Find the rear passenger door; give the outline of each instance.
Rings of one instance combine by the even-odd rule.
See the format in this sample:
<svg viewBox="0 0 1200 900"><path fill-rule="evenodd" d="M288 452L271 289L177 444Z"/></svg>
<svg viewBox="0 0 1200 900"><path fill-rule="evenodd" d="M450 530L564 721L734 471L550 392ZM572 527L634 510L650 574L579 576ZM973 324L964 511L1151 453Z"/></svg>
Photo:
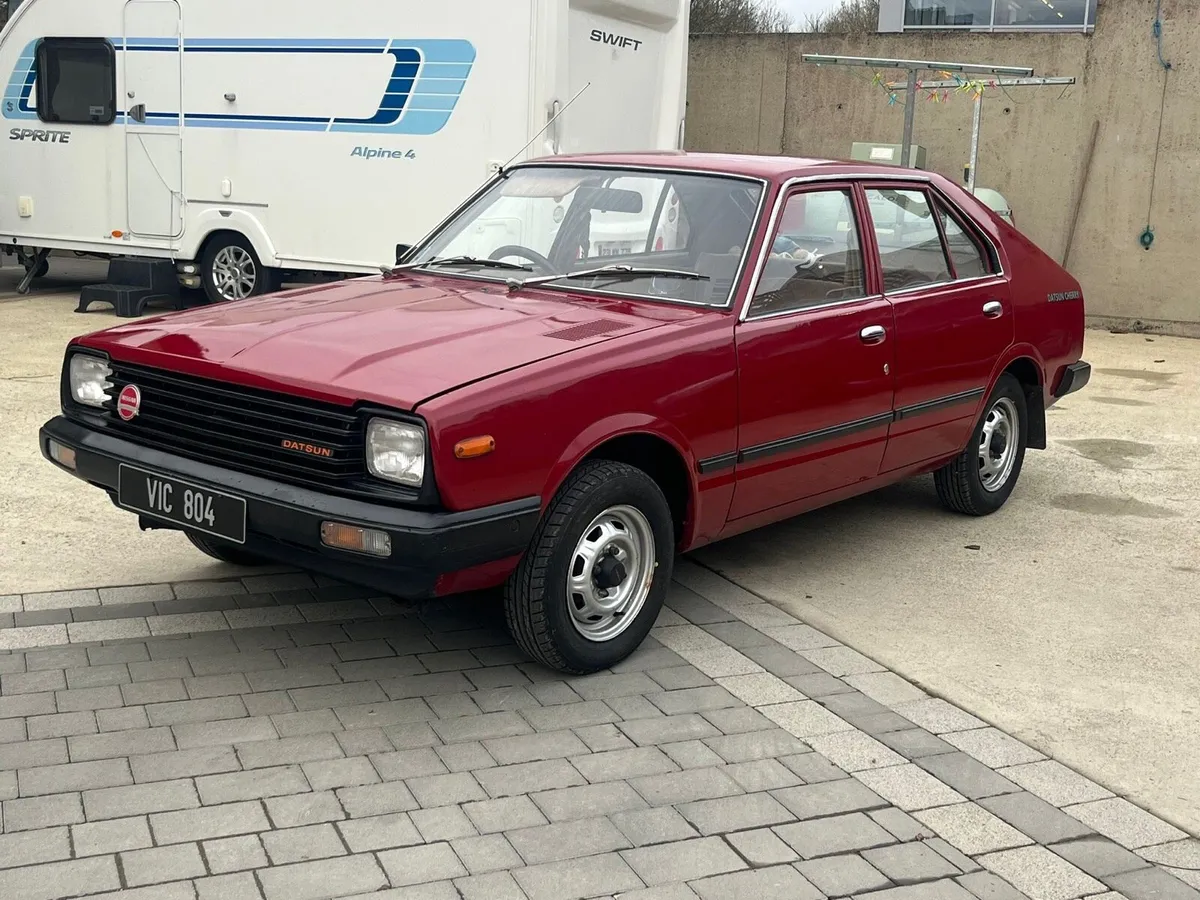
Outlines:
<svg viewBox="0 0 1200 900"><path fill-rule="evenodd" d="M998 255L964 215L923 182L890 182L864 185L885 294L893 306L895 318L894 365L896 410L881 470L887 472L954 455L966 446L997 363L1015 337L1009 284L1000 271Z"/></svg>
<svg viewBox="0 0 1200 900"><path fill-rule="evenodd" d="M892 312L888 301L868 289L864 264L861 196L848 184L824 184L790 191L778 209L767 257L761 261L749 304L736 331L739 384L739 450L736 487L729 518L740 519L853 484L878 474L892 414L892 381L888 371L894 349Z"/></svg>

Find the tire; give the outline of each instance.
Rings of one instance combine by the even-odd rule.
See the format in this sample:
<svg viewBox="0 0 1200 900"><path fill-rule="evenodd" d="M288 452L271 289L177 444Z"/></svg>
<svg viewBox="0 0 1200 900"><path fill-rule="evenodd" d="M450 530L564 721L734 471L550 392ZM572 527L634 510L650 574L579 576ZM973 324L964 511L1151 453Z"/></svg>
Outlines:
<svg viewBox="0 0 1200 900"><path fill-rule="evenodd" d="M201 257L200 269L204 290L210 303L222 303L245 299L273 292L280 288L279 271L264 267L250 242L240 234L228 232L215 235L207 243Z"/></svg>
<svg viewBox="0 0 1200 900"><path fill-rule="evenodd" d="M567 674L586 674L611 667L631 654L644 640L657 619L671 580L675 548L674 527L670 508L659 486L644 471L623 463L601 460L585 462L569 477L550 503L522 560L503 589L507 624L514 639L532 658L550 668ZM624 615L603 614L593 601L606 599L599 590L617 591L610 602L627 610ZM620 550L616 557L605 553L610 547ZM575 586L568 583L573 570L577 577Z"/></svg>
<svg viewBox="0 0 1200 900"><path fill-rule="evenodd" d="M935 485L940 501L952 511L974 516L990 515L1001 508L1014 490L1022 468L1028 440L1028 414L1025 394L1020 384L1013 376L1006 373L1000 377L972 434L971 441L961 455L935 473ZM988 441L986 451L990 466L984 464L985 437Z"/></svg>
<svg viewBox="0 0 1200 900"><path fill-rule="evenodd" d="M242 550L238 546L188 532L187 537L195 547L208 556L220 562L243 567L256 567L268 565L269 561Z"/></svg>

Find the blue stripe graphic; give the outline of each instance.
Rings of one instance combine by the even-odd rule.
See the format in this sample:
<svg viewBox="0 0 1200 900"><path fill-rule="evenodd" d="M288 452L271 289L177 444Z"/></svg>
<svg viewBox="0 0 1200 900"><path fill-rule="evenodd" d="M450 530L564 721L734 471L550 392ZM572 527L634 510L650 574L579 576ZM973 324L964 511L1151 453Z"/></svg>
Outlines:
<svg viewBox="0 0 1200 900"><path fill-rule="evenodd" d="M148 111L145 125L168 127L187 127L293 131L324 131L386 135L432 135L447 125L475 64L476 52L470 41L457 39L408 40L401 39L229 38L184 38L183 52L219 53L388 54L395 60L376 113L366 119L291 116L204 114ZM37 111L28 105L36 78L35 61L36 39L24 48L2 97L3 118L17 120L37 119ZM179 52L179 43L165 38L110 38L118 52ZM126 114L117 113L116 122L126 123Z"/></svg>

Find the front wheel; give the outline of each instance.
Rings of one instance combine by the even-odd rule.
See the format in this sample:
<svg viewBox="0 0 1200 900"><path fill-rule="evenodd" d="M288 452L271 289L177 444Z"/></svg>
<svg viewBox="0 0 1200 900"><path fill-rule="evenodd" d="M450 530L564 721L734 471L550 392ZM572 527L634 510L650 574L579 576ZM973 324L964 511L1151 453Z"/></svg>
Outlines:
<svg viewBox="0 0 1200 900"><path fill-rule="evenodd" d="M555 670L571 674L586 674L610 667L627 657L642 643L659 615L671 578L674 555L674 530L671 510L659 486L644 471L620 462L598 460L585 463L567 479L549 506L522 561L503 589L507 623L515 640L530 657Z"/></svg>
<svg viewBox="0 0 1200 900"><path fill-rule="evenodd" d="M1026 397L1020 384L1012 375L1004 374L999 380L986 405L984 414L974 430L971 441L961 455L935 473L935 484L940 501L950 510L974 516L988 515L1000 509L1013 491L1020 474L1027 445L1028 421Z"/></svg>
<svg viewBox="0 0 1200 900"><path fill-rule="evenodd" d="M230 232L216 235L209 240L201 259L201 273L204 290L211 304L241 300L275 291L280 285L277 271L263 266L251 243L242 235Z"/></svg>

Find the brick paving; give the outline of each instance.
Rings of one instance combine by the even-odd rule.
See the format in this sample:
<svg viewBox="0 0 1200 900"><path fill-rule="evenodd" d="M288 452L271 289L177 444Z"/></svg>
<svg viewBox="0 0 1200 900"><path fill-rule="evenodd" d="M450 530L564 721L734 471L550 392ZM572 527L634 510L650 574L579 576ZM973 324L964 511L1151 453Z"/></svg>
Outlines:
<svg viewBox="0 0 1200 900"><path fill-rule="evenodd" d="M668 604L647 644L612 671L566 679L527 661L508 638L494 598L410 605L303 574L0 597L0 899L35 900L82 897L134 900L573 900L577 898L756 900L858 897L882 900L1186 900L1200 900L1200 842L1109 791L704 569L682 561Z"/></svg>

